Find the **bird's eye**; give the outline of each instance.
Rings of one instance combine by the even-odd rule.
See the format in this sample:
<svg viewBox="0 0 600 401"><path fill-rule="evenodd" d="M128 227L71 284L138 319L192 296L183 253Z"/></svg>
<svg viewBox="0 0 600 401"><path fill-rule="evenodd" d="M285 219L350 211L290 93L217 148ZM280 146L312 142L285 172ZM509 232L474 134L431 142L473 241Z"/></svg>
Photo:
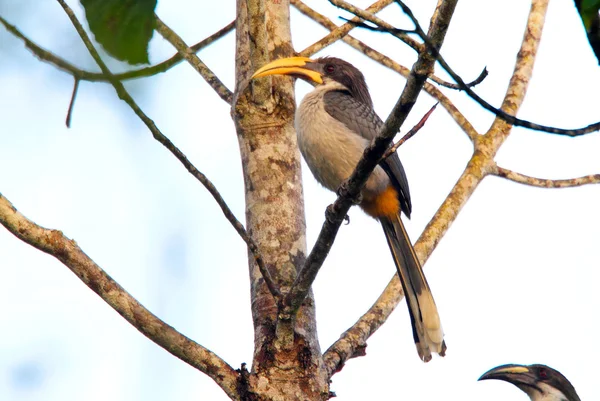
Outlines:
<svg viewBox="0 0 600 401"><path fill-rule="evenodd" d="M325 71L328 73L333 73L335 71L335 67L333 65L329 64L325 66Z"/></svg>
<svg viewBox="0 0 600 401"><path fill-rule="evenodd" d="M548 378L547 370L544 368L540 368L539 371L539 377L544 380Z"/></svg>

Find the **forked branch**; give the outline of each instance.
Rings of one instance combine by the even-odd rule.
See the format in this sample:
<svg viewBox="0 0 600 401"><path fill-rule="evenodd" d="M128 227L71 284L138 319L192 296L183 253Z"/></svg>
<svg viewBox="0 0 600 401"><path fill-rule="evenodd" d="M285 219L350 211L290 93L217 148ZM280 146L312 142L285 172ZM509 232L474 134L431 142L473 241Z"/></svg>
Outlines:
<svg viewBox="0 0 600 401"><path fill-rule="evenodd" d="M342 0L328 0L333 4L362 18L376 25L375 28L365 24L360 25L367 29L386 32L398 37L404 41L400 36L409 33L417 34L423 41L427 45L427 49L436 57L438 62L457 84L459 89L464 91L481 106L505 121L514 126L519 126L535 130L554 134L574 137L598 131L600 130L600 121L591 124L585 127L574 129L565 129L539 124L518 118L502 109L493 106L474 92L471 88L448 64L441 55L432 40L423 30L410 9L400 0L395 0L401 7L414 24L416 28L408 30L396 28L370 13Z"/></svg>
<svg viewBox="0 0 600 401"><path fill-rule="evenodd" d="M85 81L96 82L108 82L110 78L101 73L93 72L82 70L60 57L38 45L23 34L13 25L0 16L0 23L12 34L23 41L26 48L42 61L46 62L55 66L55 67L68 73L77 79ZM179 53L177 53L170 58L156 65L114 74L112 77L121 81L152 76L165 72L181 62L185 58ZM233 30L235 26L235 21L232 21L224 27L206 38L190 47L190 50L195 53L206 47L227 34Z"/></svg>
<svg viewBox="0 0 600 401"><path fill-rule="evenodd" d="M567 188L600 183L600 174L596 174L573 178L567 179L547 179L532 177L500 167L496 165L492 172L496 176L507 179L511 181L531 186L545 188Z"/></svg>
<svg viewBox="0 0 600 401"><path fill-rule="evenodd" d="M198 56L185 42L179 35L172 30L157 16L155 16L155 29L177 50L179 55L183 58L199 73L221 98L229 104L231 104L233 94L223 83Z"/></svg>
<svg viewBox="0 0 600 401"><path fill-rule="evenodd" d="M83 282L132 325L149 339L166 350L173 355L211 377L232 399L238 399L236 388L238 376L235 370L217 355L177 331L149 311L116 282L89 257L79 247L76 242L67 238L60 231L43 228L25 217L0 193L0 223L19 239L32 246L56 258L66 266Z"/></svg>
<svg viewBox="0 0 600 401"><path fill-rule="evenodd" d="M338 27L331 22L332 26L325 27L331 32L321 39L298 53L299 55L309 57L335 42L345 37L356 26L355 22L361 21L358 17ZM319 14L315 11L311 9L299 0L291 0L290 2L299 10L306 15L318 22L319 22L318 18ZM375 14L394 2L394 0L379 0L366 9L371 13ZM412 47L414 46L419 48L420 44L410 37L406 36L407 44Z"/></svg>

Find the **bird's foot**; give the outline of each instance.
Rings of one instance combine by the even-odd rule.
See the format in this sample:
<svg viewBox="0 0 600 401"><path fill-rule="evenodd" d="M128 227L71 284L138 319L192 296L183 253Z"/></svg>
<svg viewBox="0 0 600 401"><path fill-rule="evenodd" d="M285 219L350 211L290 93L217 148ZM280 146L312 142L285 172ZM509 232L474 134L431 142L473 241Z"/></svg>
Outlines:
<svg viewBox="0 0 600 401"><path fill-rule="evenodd" d="M325 217L328 222L333 223L338 223L340 222L338 218L337 217L337 213L335 209L335 205L334 204L330 204L326 209L325 213ZM348 215L344 215L343 219L347 225L348 224L350 223L350 219Z"/></svg>
<svg viewBox="0 0 600 401"><path fill-rule="evenodd" d="M362 193L360 192L357 194L353 196L349 191L348 186L348 182L346 181L341 184L336 192L337 195L348 199L354 204L357 205L361 203L363 199Z"/></svg>

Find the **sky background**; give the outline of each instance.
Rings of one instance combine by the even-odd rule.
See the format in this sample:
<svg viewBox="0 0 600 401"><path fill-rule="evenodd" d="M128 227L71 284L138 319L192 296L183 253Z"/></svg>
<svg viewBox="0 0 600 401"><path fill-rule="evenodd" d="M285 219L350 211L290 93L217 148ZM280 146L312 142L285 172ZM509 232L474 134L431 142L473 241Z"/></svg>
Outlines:
<svg viewBox="0 0 600 401"><path fill-rule="evenodd" d="M236 368L251 361L253 344L245 247L212 198L153 137L108 84L81 82L70 130L64 126L73 78L32 56L19 41L0 28L0 190L25 216L44 226L61 230L153 313L218 355ZM503 363L545 363L561 371L571 380L583 400L600 399L595 367L600 356L597 344L600 269L600 185L568 189L539 189L489 177L480 185L425 266L446 333L447 356L423 365L415 351L404 301L368 343L367 356L349 361L330 386L340 400L394 399L526 400L526 395L507 383L475 381L484 371ZM32 400L227 400L216 384L141 335L55 259L35 250L0 228L0 400L21 401ZM234 126L227 106L189 65L183 63L161 75L126 83L126 87L159 128L212 180L239 219L244 217L244 187ZM599 120L600 68L591 51L572 1L552 0L532 81L519 117L554 127L577 128ZM367 310L395 272L380 226L354 207L314 285L321 347L324 351ZM458 6L441 53L464 79L473 80L486 65L491 75L475 90L495 106L501 104L520 44L530 4L521 0L494 2L462 0ZM440 106L417 136L399 149L411 186L413 214L406 227L415 241L461 174L473 145ZM500 166L542 178L568 178L600 172L600 133L573 139L515 128L496 158ZM37 43L86 70L98 70L58 3L52 1L2 0L0 14ZM235 19L235 1L159 1L157 14L191 45ZM403 79L340 42L317 54L344 57L364 71L380 117L388 115L404 85ZM319 186L303 166L309 248L313 244L334 195ZM230 34L199 55L230 89L234 82L234 34ZM355 30L351 33L409 68L417 57L405 44L384 35ZM302 50L328 32L292 10L292 26L295 50ZM461 93L444 90L481 134L494 118ZM175 52L157 33L150 44L151 63L160 62ZM402 132L414 125L435 101L423 93ZM408 1L423 25L427 25L435 0ZM344 14L323 0L306 2L341 25L337 17ZM381 15L399 27L411 27L394 4ZM114 72L131 68L114 60L108 63ZM297 100L312 88L297 82ZM82 15L77 1L69 2Z"/></svg>

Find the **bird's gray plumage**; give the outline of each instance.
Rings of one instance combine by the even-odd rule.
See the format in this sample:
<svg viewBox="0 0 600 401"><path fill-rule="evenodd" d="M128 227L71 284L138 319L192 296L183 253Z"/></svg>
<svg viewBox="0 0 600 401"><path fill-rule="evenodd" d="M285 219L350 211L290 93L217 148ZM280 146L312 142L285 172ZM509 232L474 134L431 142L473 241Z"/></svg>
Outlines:
<svg viewBox="0 0 600 401"><path fill-rule="evenodd" d="M371 140L378 135L384 124L374 110L364 78L358 70L344 61L333 58L325 58L306 66L324 74L323 84L316 86L314 91L305 96L297 111L296 120L299 147L311 171L317 180L332 191L336 191L340 184L349 177ZM432 351L444 354L445 346L436 306L414 250L399 214L392 217L378 216L396 264L401 282L406 294L414 340L419 354L424 361L430 360ZM396 191L401 210L410 217L411 205L408 181L399 157L394 153L383 161L374 171L362 192L364 200L369 201L369 197L376 197L391 184Z"/></svg>
<svg viewBox="0 0 600 401"><path fill-rule="evenodd" d="M333 87L344 88L333 81L329 86L319 86L305 96L296 112L296 126L298 137L298 145L311 171L317 180L328 189L335 192L339 188L340 184L350 176L357 164L365 147L369 145L369 140L358 135L347 135L347 125L325 111L323 98ZM377 167L369 178L363 192L363 196L369 193L381 193L388 185L390 180L382 167Z"/></svg>
<svg viewBox="0 0 600 401"><path fill-rule="evenodd" d="M323 96L325 110L333 117L344 124L352 131L369 140L373 139L378 135L384 124L372 107L355 99L347 90L335 90L326 92ZM408 182L403 166L397 154L394 153L379 164L388 174L394 186L399 193L399 198L402 210L410 218L412 208Z"/></svg>

